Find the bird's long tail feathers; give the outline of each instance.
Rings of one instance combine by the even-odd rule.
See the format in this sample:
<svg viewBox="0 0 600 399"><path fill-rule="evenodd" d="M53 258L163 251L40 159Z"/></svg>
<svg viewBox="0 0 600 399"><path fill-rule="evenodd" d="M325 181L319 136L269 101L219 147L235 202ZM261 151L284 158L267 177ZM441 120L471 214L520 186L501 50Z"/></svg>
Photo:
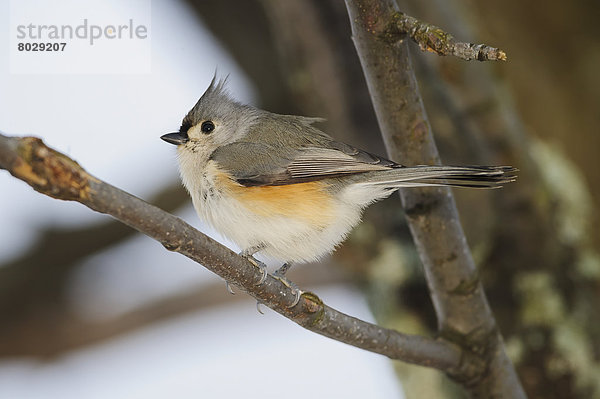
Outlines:
<svg viewBox="0 0 600 399"><path fill-rule="evenodd" d="M383 173L379 173L374 176L370 176L368 183L371 184L393 187L442 186L446 186L476 188L499 188L504 184L516 180L516 175L517 169L507 166L415 166L413 167L403 167L395 168Z"/></svg>

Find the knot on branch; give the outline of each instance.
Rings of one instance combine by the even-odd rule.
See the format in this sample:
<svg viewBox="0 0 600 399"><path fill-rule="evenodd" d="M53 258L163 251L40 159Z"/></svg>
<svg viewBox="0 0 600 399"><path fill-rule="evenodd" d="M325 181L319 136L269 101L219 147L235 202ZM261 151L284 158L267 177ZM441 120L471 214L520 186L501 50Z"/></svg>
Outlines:
<svg viewBox="0 0 600 399"><path fill-rule="evenodd" d="M320 298L315 294L309 291L306 291L301 294L301 299L298 306L286 309L286 313L293 318L296 323L305 328L309 329L318 329L321 323L327 319L325 312L326 312L326 306Z"/></svg>
<svg viewBox="0 0 600 399"><path fill-rule="evenodd" d="M426 190L428 189L422 189L423 194L420 201L404 205L405 207L404 212L407 218L414 219L421 217L426 216L432 212L433 210L441 205L440 199L437 195L429 194Z"/></svg>
<svg viewBox="0 0 600 399"><path fill-rule="evenodd" d="M468 278L460 281L458 285L454 288L447 292L451 295L462 296L469 296L474 294L478 290L480 286L479 273L475 272ZM457 257L454 252L450 257L444 259L444 263L450 261L454 261Z"/></svg>
<svg viewBox="0 0 600 399"><path fill-rule="evenodd" d="M74 200L87 199L89 195L89 181L91 177L77 162L62 154L46 146L41 139L33 137L25 137L18 140L17 149L18 156L14 161L14 166L10 172L15 176L29 183L35 190L55 198L65 200Z"/></svg>
<svg viewBox="0 0 600 399"><path fill-rule="evenodd" d="M451 329L446 326L440 333L440 337L456 344L462 349L460 363L456 369L447 372L448 376L466 387L470 387L477 386L483 378L485 378L489 372L495 353L498 349L500 341L496 324L490 327L481 326L466 334Z"/></svg>

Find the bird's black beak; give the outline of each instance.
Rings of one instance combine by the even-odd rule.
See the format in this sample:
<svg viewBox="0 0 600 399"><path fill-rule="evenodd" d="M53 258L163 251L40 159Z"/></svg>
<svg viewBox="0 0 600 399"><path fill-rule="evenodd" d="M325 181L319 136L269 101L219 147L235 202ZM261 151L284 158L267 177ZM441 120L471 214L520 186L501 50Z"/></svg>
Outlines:
<svg viewBox="0 0 600 399"><path fill-rule="evenodd" d="M169 133L162 136L160 138L165 141L171 144L178 145L184 144L189 140L188 136L183 134L179 132L175 132L173 133Z"/></svg>

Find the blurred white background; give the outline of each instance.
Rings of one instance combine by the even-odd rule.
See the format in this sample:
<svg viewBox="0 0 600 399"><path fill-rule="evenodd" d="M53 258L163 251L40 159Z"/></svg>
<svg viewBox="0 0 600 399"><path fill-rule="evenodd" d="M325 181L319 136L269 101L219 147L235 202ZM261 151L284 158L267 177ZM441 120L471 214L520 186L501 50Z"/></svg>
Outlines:
<svg viewBox="0 0 600 399"><path fill-rule="evenodd" d="M353 398L402 396L389 360L310 333L265 308L265 316L257 314L253 300L181 315L131 333L48 360L29 358L0 358L0 398L109 398L281 397L336 397ZM254 93L244 75L188 8L178 1L153 0L150 32L152 53L151 74L108 75L94 74L57 74L32 75L10 74L8 61L9 29L0 30L0 131L9 135L34 135L80 162L91 174L144 199L161 187L178 179L174 148L158 139L161 134L177 130L181 120L208 85L217 67L220 74L230 74L230 92L241 101L254 103ZM154 300L220 280L183 256L165 251L158 243L139 235L116 247L87 258L71 282L72 310L91 320L115 317ZM78 204L46 198L2 170L0 180L0 265L26 251L45 226L79 226L107 218ZM349 314L368 320L372 318L358 290L339 285L315 290L326 303ZM96 15L127 15L128 7L135 7L136 1L106 0L103 8L93 10ZM188 205L180 214L186 221L206 231ZM0 0L0 19L4 28L8 26L9 0ZM33 8L48 4L50 0L21 1ZM120 61L106 58L107 64Z"/></svg>

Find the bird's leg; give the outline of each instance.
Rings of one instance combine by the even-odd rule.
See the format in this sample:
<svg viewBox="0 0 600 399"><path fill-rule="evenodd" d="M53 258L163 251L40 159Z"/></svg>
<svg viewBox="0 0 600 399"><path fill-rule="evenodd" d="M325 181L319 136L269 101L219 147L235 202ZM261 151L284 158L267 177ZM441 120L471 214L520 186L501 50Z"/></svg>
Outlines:
<svg viewBox="0 0 600 399"><path fill-rule="evenodd" d="M303 292L299 289L297 285L289 280L285 277L285 273L291 268L291 262L286 262L278 269L273 273L273 276L280 281L289 288L290 288L295 295L294 302L287 308L292 308L298 303Z"/></svg>
<svg viewBox="0 0 600 399"><path fill-rule="evenodd" d="M258 282L254 285L260 285L266 280L268 273L266 265L253 257L254 254L264 248L261 246L255 246L251 247L245 249L238 255L246 259L256 267L260 269L262 273L262 275ZM229 283L226 280L226 287L228 291L233 295L235 295L235 293L232 289Z"/></svg>
<svg viewBox="0 0 600 399"><path fill-rule="evenodd" d="M266 279L268 275L268 270L266 265L262 262L253 257L253 255L264 248L264 245L258 245L260 246L255 246L244 249L239 255L247 260L255 266L261 270L262 274L261 278L259 280L255 285L259 285L263 283ZM264 314L261 309L261 302L257 300L256 306L257 310L260 314Z"/></svg>
<svg viewBox="0 0 600 399"><path fill-rule="evenodd" d="M283 278L285 278L285 274L291 267L291 262L285 262L280 268L275 271L274 275Z"/></svg>
<svg viewBox="0 0 600 399"><path fill-rule="evenodd" d="M255 246L244 249L239 255L247 260L255 266L261 270L262 274L261 278L259 280L255 285L259 285L263 283L266 279L268 274L267 266L262 262L253 257L253 255L264 248L262 244L261 246Z"/></svg>

